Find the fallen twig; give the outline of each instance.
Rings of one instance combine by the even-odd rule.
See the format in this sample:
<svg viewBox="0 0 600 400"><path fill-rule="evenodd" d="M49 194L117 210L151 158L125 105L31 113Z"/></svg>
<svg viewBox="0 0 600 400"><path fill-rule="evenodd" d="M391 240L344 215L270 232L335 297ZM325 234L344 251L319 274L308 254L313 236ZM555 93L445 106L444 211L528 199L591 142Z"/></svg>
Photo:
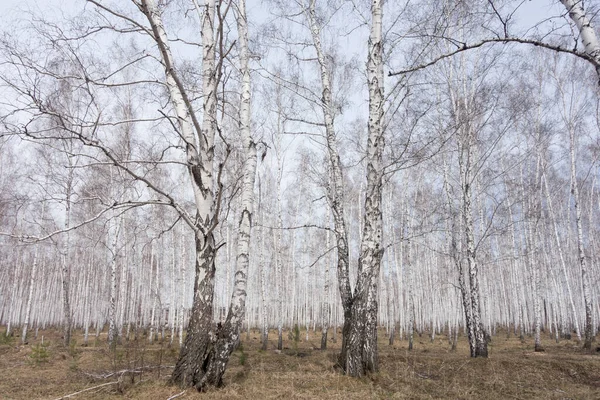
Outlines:
<svg viewBox="0 0 600 400"><path fill-rule="evenodd" d="M85 392L109 385L117 384L121 381L113 381L115 382L110 382L102 384L92 387L84 389L80 391L65 395L55 400L57 400L66 399L77 395Z"/></svg>
<svg viewBox="0 0 600 400"><path fill-rule="evenodd" d="M151 370L169 368L174 368L174 366L145 366L145 367L130 369L125 369L117 371L109 372L105 374L98 374L83 372L84 375L91 377L95 379L106 379L116 375L120 377L127 373L140 373L144 371Z"/></svg>
<svg viewBox="0 0 600 400"><path fill-rule="evenodd" d="M168 398L167 400L172 400L184 394L185 394L186 391L185 390Z"/></svg>

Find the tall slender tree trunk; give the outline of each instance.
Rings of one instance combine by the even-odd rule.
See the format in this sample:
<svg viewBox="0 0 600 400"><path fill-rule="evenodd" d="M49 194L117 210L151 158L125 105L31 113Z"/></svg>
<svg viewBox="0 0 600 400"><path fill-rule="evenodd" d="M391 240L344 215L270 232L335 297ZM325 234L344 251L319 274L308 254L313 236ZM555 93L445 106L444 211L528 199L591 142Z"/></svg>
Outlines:
<svg viewBox="0 0 600 400"><path fill-rule="evenodd" d="M402 239L402 245L406 247L406 264L405 268L406 274L406 282L407 292L406 290L408 321L407 329L408 341L408 350L412 352L414 345L415 310L414 303L414 284L412 270L412 247L409 239Z"/></svg>
<svg viewBox="0 0 600 400"><path fill-rule="evenodd" d="M263 214L261 208L262 200L261 182L259 178L258 185L258 215L260 227L259 230L259 249L260 247L259 260L260 277L261 287L260 286L261 293L261 298L262 308L261 312L262 316L261 321L261 350L267 350L268 344L268 302L266 294L267 289L266 266L264 258L265 246L265 229L263 226Z"/></svg>
<svg viewBox="0 0 600 400"><path fill-rule="evenodd" d="M568 298L571 309L575 331L578 341L582 339L579 323L577 316L577 311L574 303L573 296L567 270L564 253L561 243L556 215L554 211L546 177L544 174L542 177L542 182L544 186L545 196L550 218L552 221L554 237L556 243L556 247L559 255L560 264L565 286L567 290Z"/></svg>
<svg viewBox="0 0 600 400"><path fill-rule="evenodd" d="M121 228L121 217L112 221L112 235L110 244L111 248L110 275L109 300L109 321L108 342L111 346L116 343L117 335L117 325L116 302L117 281L116 277L117 271L117 263L118 251L117 247ZM156 273L156 281L158 281L158 272ZM158 293L155 293L155 298L158 298ZM152 333L149 338L150 342L152 339ZM153 309L153 317L154 315L154 307Z"/></svg>
<svg viewBox="0 0 600 400"><path fill-rule="evenodd" d="M349 316L352 300L352 296L349 278L349 260L348 237L345 219L343 184L343 178L334 123L334 108L330 78L330 69L326 62L321 43L321 35L315 8L315 0L311 0L309 6L305 11L310 27L314 47L317 54L322 88L322 102L321 107L325 124L327 148L329 158L330 176L327 193L333 219L336 238L338 282L345 318ZM325 348L322 340L321 348Z"/></svg>
<svg viewBox="0 0 600 400"><path fill-rule="evenodd" d="M170 340L169 345L172 345L174 341L175 333L177 322L176 316L177 312L177 297L176 295L178 291L175 286L176 268L177 263L176 262L176 239L175 228L173 228L171 234L171 249L172 253L171 268L170 287L171 295L169 309L169 316L171 331L170 336Z"/></svg>
<svg viewBox="0 0 600 400"><path fill-rule="evenodd" d="M472 171L473 146L472 139L473 134L472 130L465 118L464 124L461 128L463 137L461 139L459 161L461 178L462 204L462 212L464 223L466 247L466 254L468 270L470 294L469 292L473 337L475 344L475 357L488 357L487 342L483 325L481 318L481 307L478 270L478 265L476 255L472 203L472 186L473 182ZM465 112L468 106L467 104L459 108Z"/></svg>
<svg viewBox="0 0 600 400"><path fill-rule="evenodd" d="M40 246L36 246L35 249L33 259L31 272L29 282L29 287L26 305L23 327L22 328L21 342L25 344L27 340L27 335L30 319L34 290L36 283L38 265L39 247ZM45 202L42 206L41 217L42 222L45 217Z"/></svg>
<svg viewBox="0 0 600 400"><path fill-rule="evenodd" d="M182 289L180 290L179 309L178 316L179 320L178 322L179 326L178 337L180 349L183 345L183 336L185 317L185 295L186 291L183 289L186 285L186 271L187 255L184 237L183 235L184 229L183 225L181 229L180 242L181 258L180 277L180 286Z"/></svg>
<svg viewBox="0 0 600 400"><path fill-rule="evenodd" d="M62 275L63 309L64 322L63 327L63 343L67 348L69 345L71 340L72 324L72 315L70 299L70 260L69 256L70 250L70 231L67 231L65 241L62 250L62 266L61 271ZM71 214L73 182L73 178L74 170L71 156L67 155L67 160L70 168L67 174L65 197L65 221L64 226L65 230L69 230L71 223Z"/></svg>
<svg viewBox="0 0 600 400"><path fill-rule="evenodd" d="M464 311L465 328L467 335L471 357L476 357L477 351L473 321L471 301L469 288L465 279L464 264L462 258L462 251L461 242L458 236L462 229L462 224L464 220L459 220L458 213L453 208L447 173L448 167L444 159L444 187L446 195L446 207L451 217L448 223L448 230L450 234L448 246L450 255L458 273L458 280L463 311Z"/></svg>
<svg viewBox="0 0 600 400"><path fill-rule="evenodd" d="M377 285L381 260L383 255L382 202L382 154L384 145L383 126L384 99L383 94L383 75L382 0L372 0L371 5L372 18L368 49L367 75L369 92L369 109L367 155L367 186L365 196L365 210L358 270L358 275L351 306L345 321L345 334L340 361L342 367L346 374L352 376L361 376L378 370L377 347Z"/></svg>
<svg viewBox="0 0 600 400"><path fill-rule="evenodd" d="M321 319L322 317L321 328L322 329L321 336L321 350L325 350L327 347L327 340L331 311L329 301L330 271L329 273L330 262L330 258L328 255L325 259L324 283L322 306L322 312ZM330 232L331 231L327 230L326 235L326 251L329 251L330 245ZM330 228L330 215L328 212L327 217L327 227Z"/></svg>
<svg viewBox="0 0 600 400"><path fill-rule="evenodd" d="M592 314L593 310L586 258L584 247L581 204L578 186L576 169L575 142L574 126L569 123L570 149L571 185L571 192L573 199L575 211L577 235L578 258L582 280L582 285L585 309L585 321L584 348L590 350L594 339L593 326L593 319Z"/></svg>
<svg viewBox="0 0 600 400"><path fill-rule="evenodd" d="M154 287L158 286L153 282L158 280L158 271L156 269L155 265L159 264L155 262L154 255L154 249L155 248L151 247L150 262L150 291L152 299L152 306L150 314L150 330L148 335L148 339L149 343L153 342L155 334L155 322L156 310L158 298L158 293L153 293L152 288L154 283ZM113 338L109 332L109 343L112 343ZM109 330L110 333L110 327Z"/></svg>

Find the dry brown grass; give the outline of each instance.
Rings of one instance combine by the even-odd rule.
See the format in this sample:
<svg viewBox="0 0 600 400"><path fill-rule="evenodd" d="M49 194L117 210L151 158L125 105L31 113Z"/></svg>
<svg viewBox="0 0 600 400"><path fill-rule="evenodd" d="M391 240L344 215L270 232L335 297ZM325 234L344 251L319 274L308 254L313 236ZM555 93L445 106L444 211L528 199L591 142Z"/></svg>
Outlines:
<svg viewBox="0 0 600 400"><path fill-rule="evenodd" d="M437 337L433 343L425 336L415 338L415 349L409 353L406 341L397 341L393 348L388 345L383 331L379 336L380 373L356 380L342 375L333 367L340 343L329 342L330 349L323 352L316 349L320 342L319 334L311 334L308 343L303 330L297 352L289 340L285 341L285 350L279 354L271 341L269 351L259 351L259 335L253 331L249 340L243 335L243 353L239 350L234 353L225 376L225 387L202 394L189 389L177 399L315 399L491 399L600 399L600 354L584 354L575 341L564 340L557 344L548 338L543 342L545 353L534 353L532 340L521 343L518 338L504 334L496 336L490 343L490 359L470 359L465 338L461 338L456 352L451 352L446 337ZM164 343L149 344L145 338L120 345L114 350L109 350L104 341L85 347L78 344L69 348L61 348L59 332L44 331L24 346L18 345L18 337L9 345L0 345L0 399L52 399L106 383L115 382L77 395L73 399L164 399L181 392L179 388L168 386L166 382L179 350ZM48 362L37 365L31 358L34 347L40 343L43 334L49 355ZM83 338L78 333L75 338L81 343ZM135 368L138 372L121 372ZM271 333L271 338L276 339L275 333ZM139 372L141 366L148 367Z"/></svg>

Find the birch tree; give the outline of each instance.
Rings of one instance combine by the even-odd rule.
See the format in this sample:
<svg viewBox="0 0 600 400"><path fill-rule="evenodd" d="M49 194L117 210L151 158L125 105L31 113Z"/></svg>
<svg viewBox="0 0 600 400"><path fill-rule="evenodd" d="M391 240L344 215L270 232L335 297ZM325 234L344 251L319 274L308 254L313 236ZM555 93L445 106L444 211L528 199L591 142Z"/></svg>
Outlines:
<svg viewBox="0 0 600 400"><path fill-rule="evenodd" d="M367 81L369 92L369 114L368 119L366 192L362 235L357 279L349 313L344 322L342 350L340 357L340 363L345 373L351 376L359 376L378 371L377 344L377 285L381 260L383 255L382 198L383 175L382 158L384 145L383 126L384 105L383 78L383 38L382 34L383 14L383 0L371 0L371 20L367 64ZM350 287L345 282L343 286ZM337 279L344 279L343 275Z"/></svg>
<svg viewBox="0 0 600 400"><path fill-rule="evenodd" d="M193 225L196 247L196 269L194 297L187 336L170 381L185 387L194 386L200 390L209 385L219 385L220 377L214 375L215 371L213 348L214 337L218 335L213 325L213 305L216 247L213 230L218 222L217 204L215 202L215 183L213 169L215 138L217 126L217 91L221 72L216 70L215 0L207 0L201 9L199 3L193 2L201 22L203 57L202 72L203 112L201 125L178 75L166 32L164 28L160 12L153 0L142 0L139 7L148 20L152 29L152 36L159 50L165 70L166 82L172 104L177 116L177 127L185 145L190 180L194 194L196 209L196 215Z"/></svg>
<svg viewBox="0 0 600 400"><path fill-rule="evenodd" d="M599 78L599 84L600 82L600 42L597 36L594 25L592 24L590 16L586 12L582 0L560 0L566 9L569 16L576 26L579 32L584 49L584 52L590 57L591 61L595 68Z"/></svg>
<svg viewBox="0 0 600 400"><path fill-rule="evenodd" d="M339 290L344 311L344 318L349 319L351 315L352 294L349 277L349 262L348 235L345 219L344 204L344 190L341 164L334 124L335 111L332 95L332 89L330 80L331 72L326 62L321 43L320 25L318 25L315 7L316 0L311 0L304 10L309 24L313 43L317 56L319 66L321 83L321 108L323 115L330 172L330 179L327 186L327 195L333 218L337 252L337 269ZM326 345L326 332L321 345L323 349ZM344 366L346 361L341 360Z"/></svg>
<svg viewBox="0 0 600 400"><path fill-rule="evenodd" d="M239 113L239 124L242 140L242 146L244 161L241 194L241 208L238 226L238 242L235 263L235 282L226 320L218 332L211 366L207 372L210 383L218 386L222 385L222 377L232 352L239 341L246 310L247 287L250 256L250 245L252 222L254 211L254 187L256 175L257 163L256 144L252 138L250 113L251 101L251 83L249 63L248 28L245 0L239 0L237 12L237 23L239 43L240 73L242 77L242 83Z"/></svg>
<svg viewBox="0 0 600 400"><path fill-rule="evenodd" d="M565 88L566 82L557 79L557 87L561 100L561 112L564 125L568 135L569 145L569 165L571 185L570 191L572 197L575 214L575 224L577 243L577 258L581 275L582 292L584 301L585 314L584 337L584 348L590 350L594 338L592 297L590 287L588 257L586 257L585 246L583 234L582 207L582 200L580 195L579 182L577 174L577 163L576 150L577 142L575 136L575 132L583 128L583 123L580 119L586 108L585 99L585 93L579 93L572 87L568 92Z"/></svg>

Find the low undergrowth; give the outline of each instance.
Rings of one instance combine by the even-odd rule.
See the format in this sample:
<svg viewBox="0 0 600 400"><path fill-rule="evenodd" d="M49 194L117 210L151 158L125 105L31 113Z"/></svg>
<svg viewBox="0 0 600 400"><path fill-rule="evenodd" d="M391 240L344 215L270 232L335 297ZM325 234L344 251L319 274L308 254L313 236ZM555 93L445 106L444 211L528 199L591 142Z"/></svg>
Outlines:
<svg viewBox="0 0 600 400"><path fill-rule="evenodd" d="M60 332L44 331L44 344L34 338L22 346L16 337L8 343L0 343L0 370L5 371L0 378L0 399L54 399L74 393L73 399L167 399L175 395L184 399L313 398L365 399L378 398L423 399L440 398L459 399L502 398L533 399L597 399L600 392L600 353L585 353L574 340L562 340L558 343L546 337L543 343L546 352L534 353L532 338L526 338L523 343L518 337L504 333L491 338L489 359L472 359L468 357L468 347L464 337L459 337L456 351L452 351L452 345L445 336L437 336L433 342L426 334L415 336L414 349L408 352L408 342L396 339L394 346L389 346L385 332L381 330L379 346L380 372L357 380L344 376L335 368L336 354L339 350L341 337L338 330L338 342L329 341L327 351L320 351L320 332L309 332L309 340L305 341L305 331L293 330L284 343L283 351L276 351L276 333L271 333L268 351L260 351L260 332L251 332L232 355L224 380L225 387L202 394L166 385L179 351L177 344L170 346L168 338L149 343L146 337L121 342L110 350L103 336L92 346L83 346L78 332L68 348L61 346Z"/></svg>

